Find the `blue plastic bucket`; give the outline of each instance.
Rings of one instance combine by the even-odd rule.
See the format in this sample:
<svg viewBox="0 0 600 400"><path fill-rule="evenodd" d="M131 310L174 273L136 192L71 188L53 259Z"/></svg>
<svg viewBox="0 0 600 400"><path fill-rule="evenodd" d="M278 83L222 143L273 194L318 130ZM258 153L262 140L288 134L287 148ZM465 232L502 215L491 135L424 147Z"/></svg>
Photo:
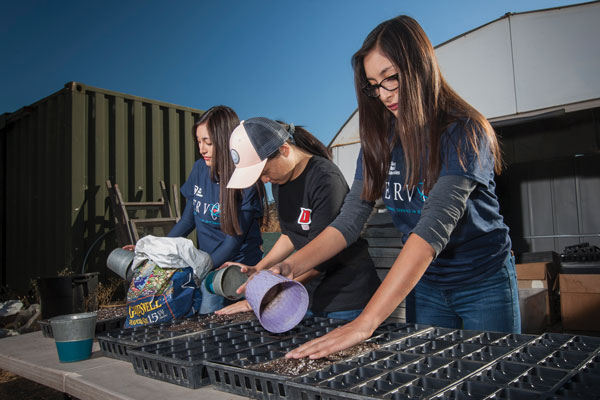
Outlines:
<svg viewBox="0 0 600 400"><path fill-rule="evenodd" d="M91 355L97 315L94 313L80 313L74 314L64 315L52 318L50 320L60 362L73 362L88 359Z"/></svg>

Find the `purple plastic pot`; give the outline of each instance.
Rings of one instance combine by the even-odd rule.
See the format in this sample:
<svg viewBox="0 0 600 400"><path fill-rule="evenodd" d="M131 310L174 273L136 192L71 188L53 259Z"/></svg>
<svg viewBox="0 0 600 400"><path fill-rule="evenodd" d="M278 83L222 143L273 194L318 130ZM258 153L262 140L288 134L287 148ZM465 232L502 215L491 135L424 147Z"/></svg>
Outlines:
<svg viewBox="0 0 600 400"><path fill-rule="evenodd" d="M309 302L308 292L302 284L280 275L274 274L265 270L257 273L248 281L245 292L245 296L262 326L267 330L274 333L278 333L285 332L295 327L302 319L306 313Z"/></svg>

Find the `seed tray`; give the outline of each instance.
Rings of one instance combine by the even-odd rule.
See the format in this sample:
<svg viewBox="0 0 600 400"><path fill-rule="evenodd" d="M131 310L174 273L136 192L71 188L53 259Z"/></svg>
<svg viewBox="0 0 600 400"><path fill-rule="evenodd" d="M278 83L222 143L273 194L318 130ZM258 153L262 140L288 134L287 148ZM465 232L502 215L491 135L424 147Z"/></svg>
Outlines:
<svg viewBox="0 0 600 400"><path fill-rule="evenodd" d="M273 341L274 339L257 335L216 329L211 331L151 344L132 349L129 352L134 369L137 374L194 389L210 383L206 369L203 362L214 357L220 357L232 353L236 354L241 351Z"/></svg>
<svg viewBox="0 0 600 400"><path fill-rule="evenodd" d="M251 333L283 339L293 336L303 335L312 332L326 329L331 330L346 323L347 321L336 319L317 317L309 317L304 319L295 327L287 332L279 333L273 333L264 329L258 320L254 320L246 322L234 324L227 327L228 330L246 333Z"/></svg>
<svg viewBox="0 0 600 400"><path fill-rule="evenodd" d="M570 351L592 352L600 349L600 338L583 336L576 336L565 334L544 333L531 344L537 346Z"/></svg>
<svg viewBox="0 0 600 400"><path fill-rule="evenodd" d="M202 314L183 319L174 320L166 323L127 328L122 328L109 331L97 336L100 347L105 356L126 361L130 361L129 350L135 347L197 333L204 332L225 327L234 324L238 324L241 322L229 321L211 321L207 323L199 329L195 329L186 328L185 322L194 323L200 322L210 316L206 314ZM182 325L180 330L176 329L178 325Z"/></svg>
<svg viewBox="0 0 600 400"><path fill-rule="evenodd" d="M311 382L306 376L288 382L288 390L293 400L301 399L313 400L326 399L330 400L355 399L411 399L428 397L452 384L451 380L420 376L400 371L379 371L366 367L359 367L344 372L332 378L327 378L320 382Z"/></svg>
<svg viewBox="0 0 600 400"><path fill-rule="evenodd" d="M491 346L486 346L479 350L467 355L462 358L468 360L479 361L489 363L494 361L514 351L514 347L504 346L493 346L489 345Z"/></svg>
<svg viewBox="0 0 600 400"><path fill-rule="evenodd" d="M96 335L109 331L116 329L122 328L124 325L126 317L122 316L120 317L116 317L99 321L96 322L95 331ZM49 320L39 320L38 323L42 331L42 335L47 338L53 338L53 333L51 324Z"/></svg>
<svg viewBox="0 0 600 400"><path fill-rule="evenodd" d="M583 372L579 372L571 377L555 391L556 395L566 398L587 399L595 399L600 398L600 376Z"/></svg>

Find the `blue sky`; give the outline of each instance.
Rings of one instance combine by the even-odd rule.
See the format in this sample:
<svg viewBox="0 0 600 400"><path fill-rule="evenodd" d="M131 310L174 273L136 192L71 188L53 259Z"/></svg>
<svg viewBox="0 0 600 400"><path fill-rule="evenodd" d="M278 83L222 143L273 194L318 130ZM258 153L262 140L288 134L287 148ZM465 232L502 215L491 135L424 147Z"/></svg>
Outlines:
<svg viewBox="0 0 600 400"><path fill-rule="evenodd" d="M508 12L519 12L575 4L582 1L552 0L418 0L411 1L391 0L225 1L119 1L5 0L0 3L0 43L3 56L0 65L0 114L17 110L59 90L69 81L78 81L88 85L204 110L217 103L232 106L242 119L263 116L304 125L327 145L356 107L350 58L360 46L365 36L379 23L400 14L410 15L419 21L435 45L500 17Z"/></svg>

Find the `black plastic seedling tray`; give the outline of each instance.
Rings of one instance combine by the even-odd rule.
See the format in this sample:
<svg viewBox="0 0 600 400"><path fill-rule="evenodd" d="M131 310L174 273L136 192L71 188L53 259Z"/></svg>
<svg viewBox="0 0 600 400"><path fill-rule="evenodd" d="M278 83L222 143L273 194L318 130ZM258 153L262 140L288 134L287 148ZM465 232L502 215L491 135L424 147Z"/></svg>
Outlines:
<svg viewBox="0 0 600 400"><path fill-rule="evenodd" d="M130 361L129 350L133 348L148 344L162 341L184 336L226 327L237 324L246 323L233 320L223 321L209 321L204 326L191 328L185 323L197 323L209 318L209 315L204 314L195 316L185 319L181 319L159 324L136 327L117 329L102 333L96 337L102 351L105 356L126 361ZM181 329L177 330L179 326Z"/></svg>
<svg viewBox="0 0 600 400"><path fill-rule="evenodd" d="M96 322L95 333L96 335L101 334L105 332L121 328L125 325L124 324L126 319L125 315L120 317L116 317L99 321ZM42 335L47 338L53 338L53 333L51 324L49 320L41 320L37 322L40 326L42 331Z"/></svg>
<svg viewBox="0 0 600 400"><path fill-rule="evenodd" d="M208 331L147 345L132 349L129 352L134 369L137 374L194 389L210 383L203 361L216 357L222 357L228 354L238 354L246 349L272 342L276 339L253 334L227 331L223 329L215 329Z"/></svg>

